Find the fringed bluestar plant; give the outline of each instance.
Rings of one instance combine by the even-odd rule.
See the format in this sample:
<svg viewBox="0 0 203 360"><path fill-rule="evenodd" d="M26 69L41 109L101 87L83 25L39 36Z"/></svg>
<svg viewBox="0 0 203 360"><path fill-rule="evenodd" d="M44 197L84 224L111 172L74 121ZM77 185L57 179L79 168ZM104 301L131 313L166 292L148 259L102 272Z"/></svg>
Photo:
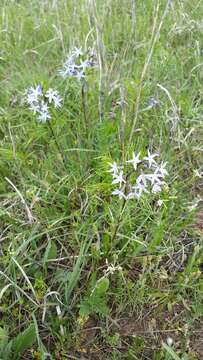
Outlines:
<svg viewBox="0 0 203 360"><path fill-rule="evenodd" d="M111 173L113 179L111 184L120 186L114 190L111 194L117 196L121 199L129 200L130 199L139 199L145 193L150 193L155 194L162 191L163 187L167 185L164 179L168 174L166 167L167 162L161 162L161 164L158 164L156 159L159 155L155 153L152 155L148 149L147 155L141 159L140 156L140 152L136 155L133 151L132 159L126 161L125 166L118 166L116 162L110 164L110 168L109 172ZM133 166L133 170L128 170L129 165ZM124 175L124 167L126 170L126 175Z"/></svg>
<svg viewBox="0 0 203 360"><path fill-rule="evenodd" d="M94 48L89 48L87 52L83 51L82 48L78 48L76 47L72 50L71 50L61 70L59 70L59 74L65 79L72 77L76 78L79 82L85 79L87 74L87 70L96 66L97 64L96 58L96 54Z"/></svg>
<svg viewBox="0 0 203 360"><path fill-rule="evenodd" d="M30 87L26 92L25 102L29 105L29 109L35 114L37 115L37 121L40 123L45 123L46 121L51 119L51 115L49 109L49 105L53 105L55 109L61 107L61 104L62 100L59 95L57 90L50 88L44 93L41 85L37 85L36 87Z"/></svg>

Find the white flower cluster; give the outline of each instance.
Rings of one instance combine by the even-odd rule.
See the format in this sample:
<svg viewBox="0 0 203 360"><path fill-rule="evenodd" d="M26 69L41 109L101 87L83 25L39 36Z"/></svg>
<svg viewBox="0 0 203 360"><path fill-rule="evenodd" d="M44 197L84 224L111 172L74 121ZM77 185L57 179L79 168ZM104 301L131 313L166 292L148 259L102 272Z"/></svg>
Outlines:
<svg viewBox="0 0 203 360"><path fill-rule="evenodd" d="M89 48L87 52L86 53L80 48L75 47L69 54L61 70L59 70L59 74L65 79L69 77L74 77L79 81L80 81L86 78L86 70L88 69L96 66L96 57L95 52L93 48Z"/></svg>
<svg viewBox="0 0 203 360"><path fill-rule="evenodd" d="M118 184L119 188L115 189L111 194L116 195L121 199L139 199L143 193L151 193L155 194L161 191L163 186L166 185L164 179L168 174L166 167L167 162L163 162L159 165L155 159L155 158L159 156L158 154L151 154L148 149L148 154L142 159L140 159L140 153L137 154L133 153L132 159L125 162L127 167L130 163L133 167L133 171L124 177L123 166L118 166L116 162L110 165L110 169L109 171L112 175L113 179L111 184ZM134 184L130 184L133 180Z"/></svg>
<svg viewBox="0 0 203 360"><path fill-rule="evenodd" d="M37 87L30 87L26 92L26 102L29 106L29 109L35 114L37 114L37 118L38 122L43 123L44 123L48 120L51 119L51 115L49 111L49 105L53 104L55 108L57 108L61 107L61 102L62 100L59 95L57 90L54 90L51 88L48 89L44 95L43 93L42 86L40 85L35 86Z"/></svg>
<svg viewBox="0 0 203 360"><path fill-rule="evenodd" d="M107 269L104 270L104 277L109 277L107 276L112 275L117 271L121 271L123 270L121 266L119 265L115 265L112 263L109 264L108 259L106 259L106 263Z"/></svg>

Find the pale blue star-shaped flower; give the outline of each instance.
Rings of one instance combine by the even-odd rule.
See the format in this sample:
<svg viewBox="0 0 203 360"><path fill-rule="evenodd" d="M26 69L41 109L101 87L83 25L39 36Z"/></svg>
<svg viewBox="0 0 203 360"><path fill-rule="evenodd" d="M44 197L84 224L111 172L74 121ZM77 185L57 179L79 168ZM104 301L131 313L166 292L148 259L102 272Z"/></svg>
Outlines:
<svg viewBox="0 0 203 360"><path fill-rule="evenodd" d="M156 162L154 158L158 156L158 154L154 153L156 154L150 154L150 152L148 149L147 154L148 152L148 156L144 157L144 161L145 159L148 163L149 168L152 168L150 167L154 164L156 164Z"/></svg>
<svg viewBox="0 0 203 360"><path fill-rule="evenodd" d="M112 193L112 195L115 195L119 197L119 199L126 199L126 197L123 191L122 191L118 189L114 190Z"/></svg>
<svg viewBox="0 0 203 360"><path fill-rule="evenodd" d="M122 183L126 183L125 179L123 177L123 171L120 171L120 173L116 174L112 182L112 184L119 184L120 188L122 185Z"/></svg>
<svg viewBox="0 0 203 360"><path fill-rule="evenodd" d="M133 166L135 170L137 170L137 166L140 162L141 164L140 155L140 151L136 156L134 152L133 151L133 156L131 160L126 161L126 163L131 163Z"/></svg>

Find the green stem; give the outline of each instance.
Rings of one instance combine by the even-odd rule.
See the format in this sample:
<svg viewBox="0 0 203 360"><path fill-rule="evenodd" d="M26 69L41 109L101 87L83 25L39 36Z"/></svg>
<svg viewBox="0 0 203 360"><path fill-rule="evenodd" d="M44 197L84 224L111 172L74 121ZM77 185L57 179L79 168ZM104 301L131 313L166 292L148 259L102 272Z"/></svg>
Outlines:
<svg viewBox="0 0 203 360"><path fill-rule="evenodd" d="M124 197L121 208L117 221L114 232L112 236L112 243L113 243L115 239L120 226L122 222L123 211L124 211L127 201L126 197L125 199ZM124 190L125 196L126 194L127 186L127 182L129 178L133 172L134 171L131 171L127 174L126 179L126 184Z"/></svg>
<svg viewBox="0 0 203 360"><path fill-rule="evenodd" d="M82 87L81 91L82 103L82 107L84 119L84 125L87 138L88 138L88 134L89 136L88 131L89 130L87 115L86 106L85 91L84 86L85 88L85 84L83 84Z"/></svg>
<svg viewBox="0 0 203 360"><path fill-rule="evenodd" d="M66 158L56 138L55 134L51 125L50 121L47 122L47 123L50 130L56 146L61 156L63 163L63 164L66 169Z"/></svg>
<svg viewBox="0 0 203 360"><path fill-rule="evenodd" d="M115 239L120 226L122 221L122 217L123 213L126 203L127 200L125 199L123 199L123 201L120 213L118 217L114 232L112 236L112 241L111 239L112 245Z"/></svg>

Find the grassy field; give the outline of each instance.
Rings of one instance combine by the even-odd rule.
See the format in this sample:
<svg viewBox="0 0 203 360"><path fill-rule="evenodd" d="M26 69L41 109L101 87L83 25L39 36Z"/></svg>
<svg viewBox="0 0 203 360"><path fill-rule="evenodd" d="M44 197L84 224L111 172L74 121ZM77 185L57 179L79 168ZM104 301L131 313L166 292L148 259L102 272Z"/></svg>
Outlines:
<svg viewBox="0 0 203 360"><path fill-rule="evenodd" d="M202 193L203 55L203 1L175 0L0 0L0 258L0 360L32 359L119 360L203 360L203 278L201 274L203 254L202 250L203 212L201 198ZM61 106L51 108L51 118L41 123L30 109L26 99L33 90L26 90L39 85L38 90L44 94L51 88L57 90L61 99ZM60 71L74 46L83 50L82 60L94 49L94 66L85 70L85 78L79 80L74 76L63 78ZM130 199L127 195L139 175L145 176L150 169L156 171L154 159L165 168L165 179L159 192L144 189L140 197ZM113 180L110 165L123 166L124 175L120 174L120 187L116 172ZM133 154L139 154L142 161L137 165L125 162L132 158ZM151 167L144 159L150 154L155 154ZM119 196L112 194L116 189L122 192ZM46 95L39 95L47 101Z"/></svg>

